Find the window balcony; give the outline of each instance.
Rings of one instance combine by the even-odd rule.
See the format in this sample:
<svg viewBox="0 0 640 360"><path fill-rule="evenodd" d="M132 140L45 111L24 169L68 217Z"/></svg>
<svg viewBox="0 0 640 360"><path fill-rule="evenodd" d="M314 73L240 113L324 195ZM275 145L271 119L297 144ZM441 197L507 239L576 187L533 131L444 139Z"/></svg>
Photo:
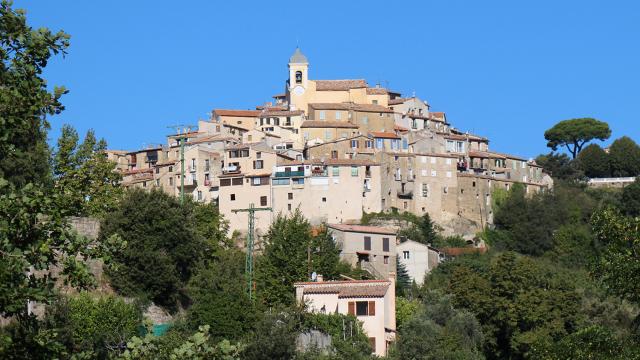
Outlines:
<svg viewBox="0 0 640 360"><path fill-rule="evenodd" d="M304 171L284 171L280 172L275 172L275 177L277 178L296 177L303 177L304 175Z"/></svg>

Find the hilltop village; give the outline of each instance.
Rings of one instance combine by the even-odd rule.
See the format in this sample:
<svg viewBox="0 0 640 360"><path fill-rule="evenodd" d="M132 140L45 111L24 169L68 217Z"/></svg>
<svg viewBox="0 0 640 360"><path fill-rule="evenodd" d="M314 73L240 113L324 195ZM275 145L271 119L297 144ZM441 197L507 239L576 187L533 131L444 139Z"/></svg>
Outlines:
<svg viewBox="0 0 640 360"><path fill-rule="evenodd" d="M364 213L404 211L420 216L426 213L448 234L464 234L467 239L493 221L492 194L495 189L508 189L515 183L523 183L528 194L552 187L552 178L534 160L490 150L488 138L458 129L448 121L445 113L432 111L428 102L415 96L408 97L379 85L369 85L365 79L312 80L307 57L297 48L288 63L288 74L283 93L273 95L273 101L248 110L215 108L209 120L200 120L196 129L185 129L167 137L167 145L133 151L108 151L123 175L123 187L156 188L179 197L181 192L199 202L217 202L220 211L230 223L230 231L247 232L247 215L232 210L251 207L270 207L272 211L255 212L255 230L258 237L264 233L277 213L298 210L314 224L358 224ZM181 145L184 145L184 164L181 163Z"/></svg>

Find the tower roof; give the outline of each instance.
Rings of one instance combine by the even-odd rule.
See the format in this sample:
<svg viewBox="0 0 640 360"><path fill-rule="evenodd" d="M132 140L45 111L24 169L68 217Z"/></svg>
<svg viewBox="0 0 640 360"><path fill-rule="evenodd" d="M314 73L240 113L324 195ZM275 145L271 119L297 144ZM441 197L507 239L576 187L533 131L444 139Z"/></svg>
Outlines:
<svg viewBox="0 0 640 360"><path fill-rule="evenodd" d="M298 47L296 47L296 49L292 56L290 58L289 63L308 63L308 61L305 55L303 54L302 53Z"/></svg>

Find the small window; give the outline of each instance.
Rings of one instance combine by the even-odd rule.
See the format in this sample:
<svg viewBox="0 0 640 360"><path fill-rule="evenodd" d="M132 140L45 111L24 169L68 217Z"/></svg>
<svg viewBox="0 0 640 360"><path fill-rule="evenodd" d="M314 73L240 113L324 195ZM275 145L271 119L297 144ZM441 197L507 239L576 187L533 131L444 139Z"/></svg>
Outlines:
<svg viewBox="0 0 640 360"><path fill-rule="evenodd" d="M261 196L260 199L260 205L263 206L267 206L267 196Z"/></svg>
<svg viewBox="0 0 640 360"><path fill-rule="evenodd" d="M292 205L291 204L287 204L288 211L291 211L292 207Z"/></svg>
<svg viewBox="0 0 640 360"><path fill-rule="evenodd" d="M156 186L160 186L160 179L157 179L155 180Z"/></svg>
<svg viewBox="0 0 640 360"><path fill-rule="evenodd" d="M368 316L369 312L368 307L368 302L366 301L357 301L356 304L356 315L359 316Z"/></svg>
<svg viewBox="0 0 640 360"><path fill-rule="evenodd" d="M336 150L332 150L331 154L331 158L333 159L337 159L338 157L338 151Z"/></svg>
<svg viewBox="0 0 640 360"><path fill-rule="evenodd" d="M357 140L351 140L351 147L354 148L358 148L359 146L359 141Z"/></svg>
<svg viewBox="0 0 640 360"><path fill-rule="evenodd" d="M173 177L169 177L169 186L173 186L174 185L174 181Z"/></svg>
<svg viewBox="0 0 640 360"><path fill-rule="evenodd" d="M321 111L319 111L319 119L321 120L325 120L325 111L323 110Z"/></svg>
<svg viewBox="0 0 640 360"><path fill-rule="evenodd" d="M332 166L332 176L339 176L339 167L337 166Z"/></svg>
<svg viewBox="0 0 640 360"><path fill-rule="evenodd" d="M302 82L302 71L296 71L295 76L295 78L296 84L301 84Z"/></svg>
<svg viewBox="0 0 640 360"><path fill-rule="evenodd" d="M289 200L293 200L293 193L288 193L288 198Z"/></svg>
<svg viewBox="0 0 640 360"><path fill-rule="evenodd" d="M256 169L263 169L263 160L257 160L253 161L253 168Z"/></svg>
<svg viewBox="0 0 640 360"><path fill-rule="evenodd" d="M352 166L351 169L351 176L358 176L358 167L356 166Z"/></svg>
<svg viewBox="0 0 640 360"><path fill-rule="evenodd" d="M172 172L173 172L173 166L169 166L169 170L167 171Z"/></svg>
<svg viewBox="0 0 640 360"><path fill-rule="evenodd" d="M389 238L385 238L381 239L383 240L383 251L385 252L389 252Z"/></svg>
<svg viewBox="0 0 640 360"><path fill-rule="evenodd" d="M236 198L235 194L230 194L230 199L231 201L235 201L236 199Z"/></svg>
<svg viewBox="0 0 640 360"><path fill-rule="evenodd" d="M322 200L322 202L326 202L327 201L326 197L323 197Z"/></svg>
<svg viewBox="0 0 640 360"><path fill-rule="evenodd" d="M336 111L335 115L335 119L338 120L342 119L341 118L341 113L340 111Z"/></svg>
<svg viewBox="0 0 640 360"><path fill-rule="evenodd" d="M155 173L158 174L160 173L160 168L158 167L155 168Z"/></svg>
<svg viewBox="0 0 640 360"><path fill-rule="evenodd" d="M146 180L145 183L144 181L142 186L145 188L146 188L147 184Z"/></svg>
<svg viewBox="0 0 640 360"><path fill-rule="evenodd" d="M389 264L389 256L384 256L383 261L384 259L384 264Z"/></svg>
<svg viewBox="0 0 640 360"><path fill-rule="evenodd" d="M364 239L364 250L371 250L371 237L369 236L365 236Z"/></svg>
<svg viewBox="0 0 640 360"><path fill-rule="evenodd" d="M197 200L200 201L204 198L202 196L202 191L198 191L197 194Z"/></svg>
<svg viewBox="0 0 640 360"><path fill-rule="evenodd" d="M376 104L378 104L378 100L372 100L372 104L378 105Z"/></svg>
<svg viewBox="0 0 640 360"><path fill-rule="evenodd" d="M403 259L410 259L410 252L408 251L403 251Z"/></svg>

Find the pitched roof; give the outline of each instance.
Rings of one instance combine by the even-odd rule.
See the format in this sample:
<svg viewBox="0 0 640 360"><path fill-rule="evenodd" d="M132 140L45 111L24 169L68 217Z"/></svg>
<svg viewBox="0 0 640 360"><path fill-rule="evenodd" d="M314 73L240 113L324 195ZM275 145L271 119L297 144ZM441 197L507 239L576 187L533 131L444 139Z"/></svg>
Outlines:
<svg viewBox="0 0 640 360"><path fill-rule="evenodd" d="M370 160L362 159L327 159L323 160L316 158L308 160L296 160L278 159L277 165L280 166L310 165L329 165L344 166L378 166L381 164Z"/></svg>
<svg viewBox="0 0 640 360"><path fill-rule="evenodd" d="M317 91L346 91L350 89L357 88L366 88L368 83L363 79L346 79L342 80L315 80L316 88Z"/></svg>
<svg viewBox="0 0 640 360"><path fill-rule="evenodd" d="M409 129L402 126L396 124L394 127L394 130L398 131L403 132L409 131Z"/></svg>
<svg viewBox="0 0 640 360"><path fill-rule="evenodd" d="M356 280L352 281L301 282L294 283L294 287L303 287L303 294L337 294L339 298L356 298L379 297L384 297L388 290L392 282L385 280Z"/></svg>
<svg viewBox="0 0 640 360"><path fill-rule="evenodd" d="M397 134L389 132L370 132L369 134L373 136L375 138L397 139L400 139L400 135L399 137Z"/></svg>
<svg viewBox="0 0 640 360"><path fill-rule="evenodd" d="M314 109L319 110L343 110L347 111L350 110L362 112L370 112L389 113L393 113L393 110L378 104L362 104L350 103L347 102L343 103L310 103L309 106Z"/></svg>
<svg viewBox="0 0 640 360"><path fill-rule="evenodd" d="M245 117L257 117L260 115L261 111L257 110L241 110L221 109L214 109L213 112L217 115L222 116Z"/></svg>
<svg viewBox="0 0 640 360"><path fill-rule="evenodd" d="M347 232L372 233L377 234L396 235L397 232L393 230L381 227L373 226L358 225L338 224L327 224L328 227L331 228L342 231Z"/></svg>
<svg viewBox="0 0 640 360"><path fill-rule="evenodd" d="M304 110L292 110L294 111L286 110L264 110L260 116L260 117L277 116L296 116L304 114Z"/></svg>
<svg viewBox="0 0 640 360"><path fill-rule="evenodd" d="M324 121L306 120L301 124L301 128L352 128L357 129L358 127L357 125L344 121Z"/></svg>
<svg viewBox="0 0 640 360"><path fill-rule="evenodd" d="M290 56L289 63L308 63L308 61L305 55L303 54L302 53L298 47L297 46L292 56L291 57Z"/></svg>
<svg viewBox="0 0 640 360"><path fill-rule="evenodd" d="M384 95L388 94L388 90L384 88L376 87L374 88L367 88L366 91L367 95Z"/></svg>
<svg viewBox="0 0 640 360"><path fill-rule="evenodd" d="M404 103L407 99L405 98L397 98L393 99L390 99L388 102L389 105L396 105Z"/></svg>
<svg viewBox="0 0 640 360"><path fill-rule="evenodd" d="M502 154L485 151L469 151L469 156L471 157L484 158L505 159L507 158Z"/></svg>

